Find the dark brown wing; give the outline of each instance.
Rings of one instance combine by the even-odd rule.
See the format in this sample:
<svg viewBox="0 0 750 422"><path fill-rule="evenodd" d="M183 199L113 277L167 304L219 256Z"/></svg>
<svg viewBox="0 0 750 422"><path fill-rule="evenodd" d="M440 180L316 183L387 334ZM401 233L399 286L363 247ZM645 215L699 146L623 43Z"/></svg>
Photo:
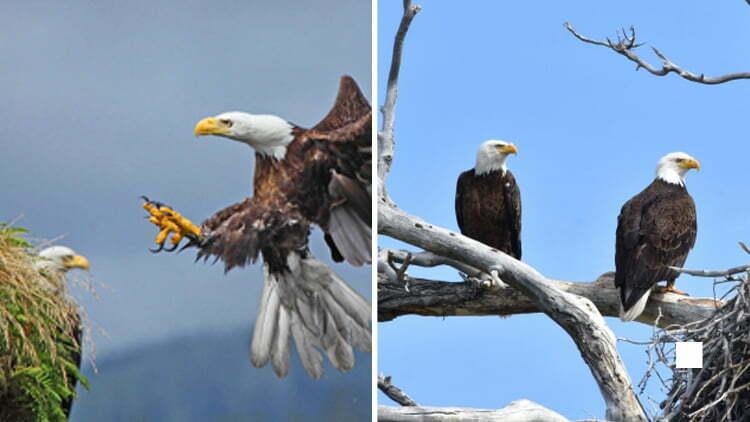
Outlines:
<svg viewBox="0 0 750 422"><path fill-rule="evenodd" d="M679 275L668 266L682 266L695 242L697 231L697 224L694 201L682 187L666 187L661 184L651 186L625 204L618 218L618 225L616 237L616 269L615 284L619 288L624 309L629 309L650 289L660 281L672 281Z"/></svg>
<svg viewBox="0 0 750 422"><path fill-rule="evenodd" d="M338 94L334 104L332 108L326 116L317 124L312 129L313 131L324 132L328 132L336 130L355 122L367 114L371 112L371 107L354 80L349 75L341 76Z"/></svg>
<svg viewBox="0 0 750 422"><path fill-rule="evenodd" d="M371 108L354 81L346 75L341 80L339 93L332 109L323 120L312 129L301 133L295 143L302 146L295 153L303 157L305 177L311 184L326 188L310 198L309 194L296 196L299 201L306 203L302 208L306 215L323 229L334 260L338 261L345 260L355 266L371 263L371 165L372 161L371 134L372 115Z"/></svg>
<svg viewBox="0 0 750 422"><path fill-rule="evenodd" d="M505 204L507 216L507 229L509 233L510 239L511 254L517 259L521 259L522 254L521 237L520 239L522 215L520 190L512 173L507 170L505 178L505 188L503 192L505 196Z"/></svg>
<svg viewBox="0 0 750 422"><path fill-rule="evenodd" d="M473 170L462 172L457 181L455 199L455 204L454 202L457 224L460 231L464 234L464 218L463 211L467 193L465 192L468 188L469 179L473 173Z"/></svg>

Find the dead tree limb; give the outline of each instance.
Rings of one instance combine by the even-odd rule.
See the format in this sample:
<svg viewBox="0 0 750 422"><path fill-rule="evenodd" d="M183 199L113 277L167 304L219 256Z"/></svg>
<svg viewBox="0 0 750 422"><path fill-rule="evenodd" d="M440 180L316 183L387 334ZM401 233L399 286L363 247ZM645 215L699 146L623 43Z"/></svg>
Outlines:
<svg viewBox="0 0 750 422"><path fill-rule="evenodd" d="M517 400L500 409L495 410L442 407L398 407L378 406L378 420L382 422L410 422L414 421L427 422L437 422L465 420L472 421L532 422L569 422L566 418L555 412L528 400Z"/></svg>
<svg viewBox="0 0 750 422"><path fill-rule="evenodd" d="M628 31L622 29L617 35L617 42L608 38L604 41L589 38L578 33L570 23L566 22L565 27L572 35L582 42L607 48L625 57L632 62L636 64L636 70L643 69L656 76L665 76L671 73L675 73L684 79L701 84L714 85L742 79L750 79L750 72L743 72L733 73L715 77L709 77L702 74L697 74L686 70L673 62L664 54L656 48L652 47L653 51L660 60L662 65L661 68L657 68L641 57L635 51L644 44L636 43L636 35L634 27L631 26Z"/></svg>
<svg viewBox="0 0 750 422"><path fill-rule="evenodd" d="M562 291L532 267L486 245L443 228L435 226L408 214L392 205L381 204L378 211L378 220L380 233L443 256L461 261L473 267L497 271L501 279L520 291L567 332L576 344L585 362L589 367L599 387L605 402L607 418L613 420L644 421L646 417L634 393L631 380L617 351L615 337L594 305L588 299Z"/></svg>
<svg viewBox="0 0 750 422"><path fill-rule="evenodd" d="M401 316L412 315L441 317L460 316L504 316L543 312L534 302L518 290L509 286L502 286L496 290L480 290L474 282L452 282L410 278L408 291L404 289L404 285L380 273L378 287L378 318L380 322L391 321ZM668 293L651 295L646 308L637 321L651 326L655 323L660 310L659 326L682 325L710 317L724 303L710 298L695 298ZM619 313L619 293L613 284L614 273L609 272L602 275L594 282L578 282L547 280L558 289L589 299L603 316L617 317Z"/></svg>
<svg viewBox="0 0 750 422"><path fill-rule="evenodd" d="M403 15L394 40L393 50L384 104L382 108L383 122L382 130L378 135L378 177L379 183L378 188L379 198L388 198L384 193L384 183L393 161L395 139L394 135L395 109L398 92L398 81L405 38L413 19L421 9L421 6L412 4L411 0L403 0Z"/></svg>

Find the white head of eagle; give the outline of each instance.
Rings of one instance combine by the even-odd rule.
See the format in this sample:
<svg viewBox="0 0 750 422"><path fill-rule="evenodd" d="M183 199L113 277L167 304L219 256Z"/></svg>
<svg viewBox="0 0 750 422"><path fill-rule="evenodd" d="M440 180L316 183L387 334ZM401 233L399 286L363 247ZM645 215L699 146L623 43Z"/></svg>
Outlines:
<svg viewBox="0 0 750 422"><path fill-rule="evenodd" d="M89 261L83 256L78 254L70 248L63 246L53 246L41 250L38 255L39 259L36 264L37 269L54 272L62 274L72 269L76 269L89 270L90 266Z"/></svg>
<svg viewBox="0 0 750 422"><path fill-rule="evenodd" d="M287 121L277 116L271 115L256 115L243 112L227 112L200 120L195 127L195 136L213 135L225 137L250 145L259 153L277 159L283 159L286 154L286 148L294 139L292 131L294 126Z"/></svg>
<svg viewBox="0 0 750 422"><path fill-rule="evenodd" d="M506 163L507 157L511 154L517 154L518 150L516 146L512 143L500 140L487 140L481 144L478 151L474 170L476 175L481 175L500 170L503 174L507 171Z"/></svg>
<svg viewBox="0 0 750 422"><path fill-rule="evenodd" d="M674 152L666 155L659 160L656 170L656 177L668 183L684 186L685 182L685 176L690 169L700 170L700 164L698 160L683 152Z"/></svg>

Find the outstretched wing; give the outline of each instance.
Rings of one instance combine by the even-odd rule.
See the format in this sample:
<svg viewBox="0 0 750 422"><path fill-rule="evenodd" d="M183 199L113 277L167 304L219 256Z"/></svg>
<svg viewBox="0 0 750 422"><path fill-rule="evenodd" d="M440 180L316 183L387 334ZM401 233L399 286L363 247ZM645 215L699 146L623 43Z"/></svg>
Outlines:
<svg viewBox="0 0 750 422"><path fill-rule="evenodd" d="M325 231L325 239L331 250L333 259L338 262L345 260L356 267L371 262L371 215L372 112L369 104L352 78L344 75L341 79L338 95L333 107L323 120L302 135L303 142L310 144L305 153L305 166L307 170L314 173L316 182L326 185L326 200L321 203L326 209L316 212L320 216L314 221Z"/></svg>
<svg viewBox="0 0 750 422"><path fill-rule="evenodd" d="M310 130L320 132L328 132L338 130L359 120L364 116L371 113L371 108L367 100L352 77L346 75L341 77L337 97L333 106L327 115Z"/></svg>

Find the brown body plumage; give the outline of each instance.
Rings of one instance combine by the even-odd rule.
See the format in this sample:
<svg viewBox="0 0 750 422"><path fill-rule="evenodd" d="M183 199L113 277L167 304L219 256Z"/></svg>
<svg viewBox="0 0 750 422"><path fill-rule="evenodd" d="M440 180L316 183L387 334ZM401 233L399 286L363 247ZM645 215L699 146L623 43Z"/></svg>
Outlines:
<svg viewBox="0 0 750 422"><path fill-rule="evenodd" d="M455 202L455 209L458 226L463 234L514 257L520 260L522 253L520 234L521 230L521 204L520 191L513 175L509 170L496 170L478 176L473 168L460 174L457 184Z"/></svg>

